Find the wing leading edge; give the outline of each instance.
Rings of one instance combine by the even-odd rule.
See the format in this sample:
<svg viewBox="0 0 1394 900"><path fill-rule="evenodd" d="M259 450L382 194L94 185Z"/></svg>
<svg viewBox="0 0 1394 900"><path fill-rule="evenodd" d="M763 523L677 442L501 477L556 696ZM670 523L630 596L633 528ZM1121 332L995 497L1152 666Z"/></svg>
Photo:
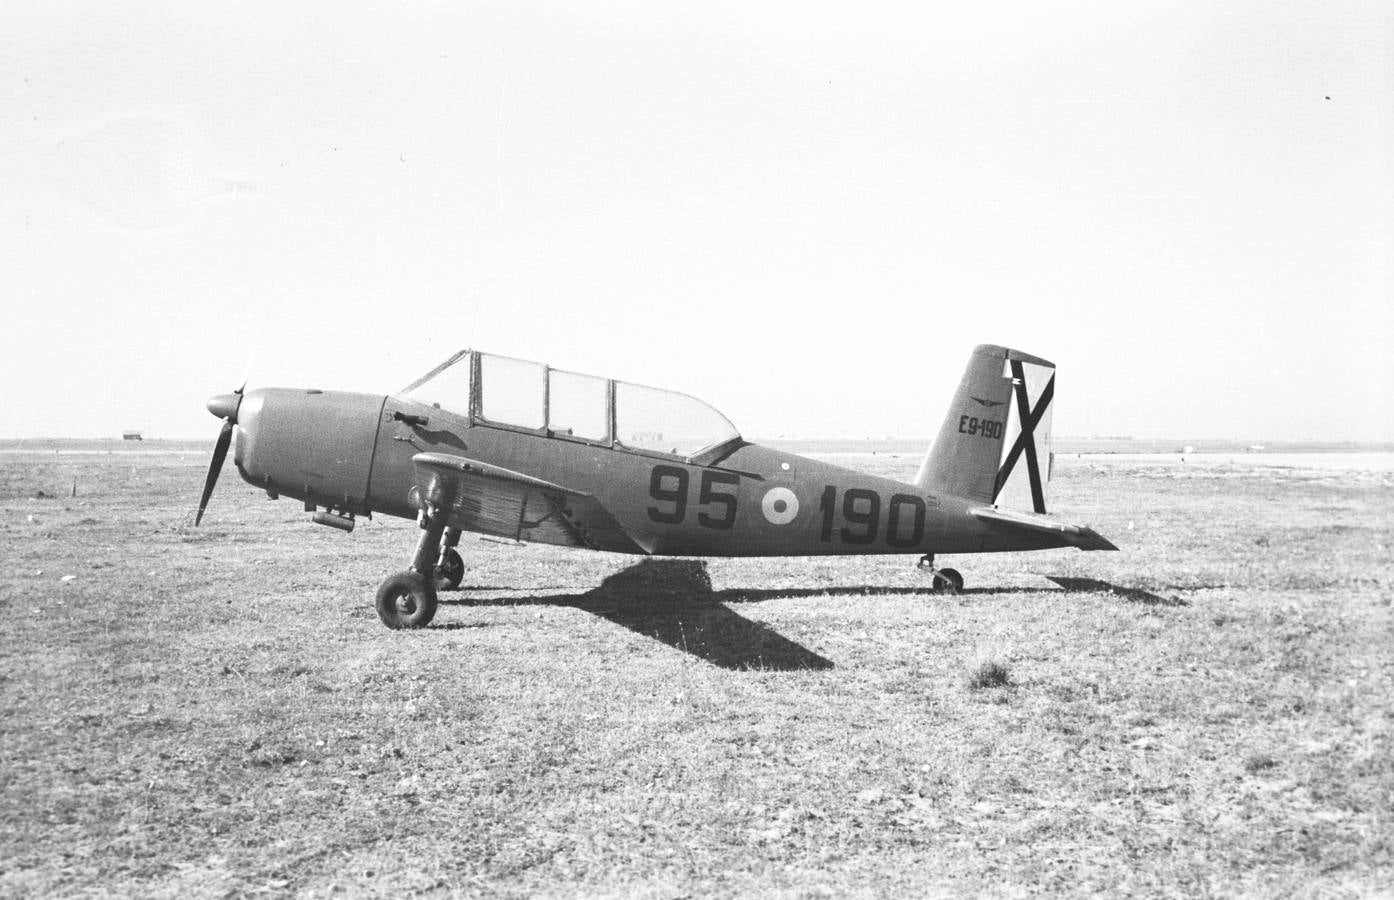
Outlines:
<svg viewBox="0 0 1394 900"><path fill-rule="evenodd" d="M413 456L417 485L423 500L447 511L449 525L464 530L525 541L645 555L651 551L626 531L593 495L500 467L450 454L423 453Z"/></svg>

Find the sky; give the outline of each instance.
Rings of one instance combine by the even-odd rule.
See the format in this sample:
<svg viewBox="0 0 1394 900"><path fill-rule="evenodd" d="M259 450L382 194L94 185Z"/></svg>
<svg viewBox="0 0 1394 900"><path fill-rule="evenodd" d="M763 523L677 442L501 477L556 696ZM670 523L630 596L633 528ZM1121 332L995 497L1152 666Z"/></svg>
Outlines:
<svg viewBox="0 0 1394 900"><path fill-rule="evenodd" d="M931 436L974 344L1005 343L1058 364L1055 435L1394 441L1394 6L1387 2L793 3L84 3L19 0L0 9L0 436L108 437L135 427L165 438L216 436L205 398L247 384L394 392L463 346L692 393L714 404L749 437Z"/></svg>

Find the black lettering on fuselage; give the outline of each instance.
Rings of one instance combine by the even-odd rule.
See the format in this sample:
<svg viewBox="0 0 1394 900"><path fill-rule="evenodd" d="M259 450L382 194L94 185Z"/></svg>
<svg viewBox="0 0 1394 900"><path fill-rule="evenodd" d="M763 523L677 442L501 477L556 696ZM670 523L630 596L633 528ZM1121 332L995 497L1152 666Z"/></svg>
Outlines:
<svg viewBox="0 0 1394 900"><path fill-rule="evenodd" d="M647 511L650 519L661 524L679 524L683 522L686 513L688 484L689 480L687 470L676 466L661 465L654 467L651 474L650 497L664 504L672 504L671 508L664 509L657 506L650 506Z"/></svg>
<svg viewBox="0 0 1394 900"><path fill-rule="evenodd" d="M845 491L840 506L837 501L838 489L833 485L824 486L819 507L822 518L821 540L828 543L836 537L842 543L861 546L876 542L880 522L881 498L879 494L869 489L855 488ZM924 537L928 504L924 498L910 494L898 493L892 495L885 505L886 511L884 538L888 545L909 550L917 547ZM844 526L836 527L839 506Z"/></svg>
<svg viewBox="0 0 1394 900"><path fill-rule="evenodd" d="M739 476L731 472L708 469L702 471L696 503L701 509L696 518L699 526L717 530L729 530L734 526L738 507L739 488ZM685 523L689 502L690 477L687 469L671 465L658 465L652 469L650 483L650 497L658 503L647 508L647 514L651 520L662 524L677 525Z"/></svg>

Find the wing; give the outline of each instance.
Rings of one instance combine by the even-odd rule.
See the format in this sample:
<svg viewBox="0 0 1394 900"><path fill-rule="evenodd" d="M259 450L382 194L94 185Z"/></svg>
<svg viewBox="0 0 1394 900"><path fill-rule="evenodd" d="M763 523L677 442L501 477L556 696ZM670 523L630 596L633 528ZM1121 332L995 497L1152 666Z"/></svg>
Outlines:
<svg viewBox="0 0 1394 900"><path fill-rule="evenodd" d="M447 511L449 525L464 530L526 541L645 555L650 551L626 531L593 495L500 467L449 454L423 453L413 456L417 485L423 500Z"/></svg>
<svg viewBox="0 0 1394 900"><path fill-rule="evenodd" d="M1065 523L1045 515L987 507L970 508L968 512L979 520L1017 530L1052 536L1066 546L1074 546L1084 550L1117 550L1118 548L1089 527Z"/></svg>

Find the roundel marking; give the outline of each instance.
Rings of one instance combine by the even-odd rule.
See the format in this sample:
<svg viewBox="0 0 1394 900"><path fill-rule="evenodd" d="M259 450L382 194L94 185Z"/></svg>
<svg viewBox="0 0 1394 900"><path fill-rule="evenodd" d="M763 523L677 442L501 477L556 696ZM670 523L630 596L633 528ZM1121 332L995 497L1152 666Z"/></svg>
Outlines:
<svg viewBox="0 0 1394 900"><path fill-rule="evenodd" d="M799 502L793 491L785 487L773 487L765 494L761 504L763 515L771 524L784 525L793 521L799 512Z"/></svg>

